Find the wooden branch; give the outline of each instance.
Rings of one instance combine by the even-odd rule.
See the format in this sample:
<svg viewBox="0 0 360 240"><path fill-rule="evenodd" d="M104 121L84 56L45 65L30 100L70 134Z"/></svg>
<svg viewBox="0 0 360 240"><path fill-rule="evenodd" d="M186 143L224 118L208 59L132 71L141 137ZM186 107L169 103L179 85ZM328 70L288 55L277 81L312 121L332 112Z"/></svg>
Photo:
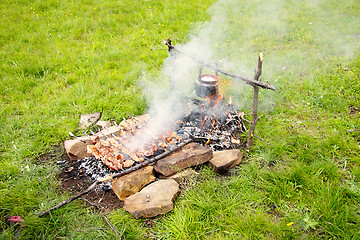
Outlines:
<svg viewBox="0 0 360 240"><path fill-rule="evenodd" d="M258 119L257 111L258 109L258 99L259 87L257 86L253 86L254 88L253 105L253 109L252 120L250 124L250 128L248 133L248 137L246 147L248 149L252 146L254 133L255 129ZM257 70L255 73L254 78L257 81L259 81L259 78L262 72L262 68L263 54L261 53L259 54Z"/></svg>
<svg viewBox="0 0 360 240"><path fill-rule="evenodd" d="M169 51L174 51L190 58L196 61L202 65L214 70L215 71L219 73L221 73L227 76L241 80L248 84L253 86L253 87L257 86L262 88L271 90L276 91L276 88L267 82L264 82L258 81L258 78L254 78L254 80L238 75L233 74L220 69L216 66L206 63L188 54L182 52L175 48L175 46L171 45L171 40L169 44L169 42L166 42L167 47L168 45Z"/></svg>
<svg viewBox="0 0 360 240"><path fill-rule="evenodd" d="M107 230L107 228L89 228L87 229L79 229L78 230L76 229L71 231L78 232L87 232L95 230Z"/></svg>
<svg viewBox="0 0 360 240"><path fill-rule="evenodd" d="M38 214L39 218L40 217L49 213L57 209L86 194L95 189L98 184L100 183L109 181L113 179L130 173L149 165L153 165L157 161L162 158L163 158L168 155L179 149L189 143L193 141L193 139L189 139L184 141L179 144L173 149L169 151L164 152L150 159L146 160L140 164L130 167L124 170L113 175L109 175L108 177L101 179L99 179L93 183L84 191L68 199L49 209Z"/></svg>
<svg viewBox="0 0 360 240"><path fill-rule="evenodd" d="M45 211L38 214L39 218L40 217L47 214L52 211L53 211L74 200L81 197L82 196L86 194L92 190L96 187L98 183L101 183L98 181L96 181L91 185L84 191L66 200L51 208Z"/></svg>
<svg viewBox="0 0 360 240"><path fill-rule="evenodd" d="M115 227L105 215L102 215L105 221L116 235L117 235L118 238L121 239L121 237L119 233ZM98 208L103 208L102 206L95 204L91 202L84 198L78 198L82 200L83 200L92 206Z"/></svg>

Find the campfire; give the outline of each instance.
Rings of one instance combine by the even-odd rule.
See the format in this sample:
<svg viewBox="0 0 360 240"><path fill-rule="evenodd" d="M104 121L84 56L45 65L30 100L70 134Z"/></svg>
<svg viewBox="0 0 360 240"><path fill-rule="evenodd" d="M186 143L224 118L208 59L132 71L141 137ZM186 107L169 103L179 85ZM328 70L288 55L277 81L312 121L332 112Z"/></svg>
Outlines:
<svg viewBox="0 0 360 240"><path fill-rule="evenodd" d="M202 65L195 87L197 97L185 97L185 111L182 116L171 120L172 126L154 130L150 127L155 121L149 114L125 119L117 125L108 127L90 136L77 137L73 140L67 140L64 146L71 160L77 159L79 174L84 174L93 179L94 183L85 190L50 209L38 214L42 216L86 194L99 185L102 189L107 190L111 189L119 178L125 175L129 175L142 168L151 174L150 180L138 184L139 189L155 180L151 164L158 175L168 177L181 170L207 162L219 169L228 169L240 163L242 155L239 149L243 147L249 148L252 143L257 117L258 92L260 87L265 89L276 90L273 86L266 82L261 82L259 78L262 66L262 54L259 55L258 67L253 80L226 72L217 67L200 61L189 55L183 53L173 46L170 39L166 42L169 51L184 55L194 60ZM244 82L254 87L254 91L252 121L247 121L244 117L244 113L239 111L231 102L231 97L228 102L223 95L220 86L219 73ZM132 198L135 194L130 197L128 190L124 190L126 194L125 199L119 189L113 190L120 199L124 199L124 208L135 210L133 215L139 213L137 206L133 208L132 203L138 201L147 203L143 217L155 216L160 213L148 213L149 209L159 209L158 205L153 205L151 198L156 198L158 194L152 195L148 193L136 200ZM178 188L175 181L174 195L168 197L170 205L162 208L172 210L172 202ZM204 67L214 70L216 74L201 74ZM221 167L216 164L225 157L226 158ZM151 184L147 186L167 184L163 181L156 184ZM245 122L250 122L249 130L245 127Z"/></svg>
<svg viewBox="0 0 360 240"><path fill-rule="evenodd" d="M168 129L155 133L147 131L150 118L148 114L123 120L118 126L120 130L117 134L112 133L107 135L101 133L91 136L91 143L87 145L87 152L93 156L78 160L81 168L88 176L94 179L107 176L115 173L119 171L133 166L140 165L145 161L165 152L171 151L184 141L189 139L208 147L215 151L238 148L244 143L239 138L240 134L244 134L246 130L244 122L244 113L238 111L235 106L230 103L226 103L219 86L219 79L217 75L201 74L196 84L196 92L199 98L187 98L185 115L180 119L174 119L172 129ZM109 189L111 184L102 184L103 189ZM146 139L145 143L137 139Z"/></svg>

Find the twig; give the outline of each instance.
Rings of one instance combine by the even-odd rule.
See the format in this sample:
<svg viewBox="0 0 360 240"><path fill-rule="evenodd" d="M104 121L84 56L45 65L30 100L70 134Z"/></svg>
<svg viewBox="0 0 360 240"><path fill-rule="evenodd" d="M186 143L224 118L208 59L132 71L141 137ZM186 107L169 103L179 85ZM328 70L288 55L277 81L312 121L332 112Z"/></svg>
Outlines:
<svg viewBox="0 0 360 240"><path fill-rule="evenodd" d="M347 130L347 132L351 132L360 131L360 128L354 128L356 129Z"/></svg>
<svg viewBox="0 0 360 240"><path fill-rule="evenodd" d="M249 123L252 122L244 118L242 120L246 121L247 122Z"/></svg>
<svg viewBox="0 0 360 240"><path fill-rule="evenodd" d="M104 214L103 217L104 218L106 222L115 233L120 240L121 238L120 234L114 226Z"/></svg>
<svg viewBox="0 0 360 240"><path fill-rule="evenodd" d="M215 229L207 233L211 234L207 237L207 240L210 239L210 238L214 232L221 230L217 228L215 228Z"/></svg>
<svg viewBox="0 0 360 240"><path fill-rule="evenodd" d="M254 134L252 135L265 143L265 144L270 145L270 144L260 137L258 135Z"/></svg>
<svg viewBox="0 0 360 240"><path fill-rule="evenodd" d="M115 233L118 237L120 240L121 238L121 237L119 233L112 223L109 220L104 214L103 217L104 218L106 222ZM102 208L103 210L103 207L99 205L93 203L84 198L78 198L85 201L92 206L96 207L97 208ZM105 229L104 227L103 229Z"/></svg>
<svg viewBox="0 0 360 240"><path fill-rule="evenodd" d="M92 206L99 208L104 208L102 206L95 204L84 198L79 198L79 200L83 200Z"/></svg>
<svg viewBox="0 0 360 240"><path fill-rule="evenodd" d="M86 231L100 230L106 230L106 228L88 228L90 229L86 229L72 230L75 232L81 232L85 231L88 232Z"/></svg>
<svg viewBox="0 0 360 240"><path fill-rule="evenodd" d="M93 183L84 191L68 199L49 209L38 214L39 218L40 217L49 213L52 211L57 209L86 194L95 189L98 184L100 183L109 181L113 179L130 173L149 165L153 165L155 163L160 159L163 158L168 155L179 149L189 143L193 141L193 139L189 139L184 141L179 144L173 149L171 151L167 151L160 154L150 159L146 160L140 164L130 167L124 170L113 175L109 175L109 176L103 179L99 179Z"/></svg>
<svg viewBox="0 0 360 240"><path fill-rule="evenodd" d="M81 197L82 196L86 194L95 188L99 182L100 181L96 181L91 185L84 191L66 200L51 208L45 211L38 214L39 218L40 217L44 215L47 214L52 211L57 209L68 203L69 203L74 200Z"/></svg>

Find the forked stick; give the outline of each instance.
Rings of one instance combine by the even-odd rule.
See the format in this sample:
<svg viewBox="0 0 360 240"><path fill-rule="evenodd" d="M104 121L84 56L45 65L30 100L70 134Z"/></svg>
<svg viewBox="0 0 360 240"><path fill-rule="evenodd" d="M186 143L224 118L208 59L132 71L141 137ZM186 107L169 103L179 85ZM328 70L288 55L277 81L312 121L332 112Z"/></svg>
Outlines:
<svg viewBox="0 0 360 240"><path fill-rule="evenodd" d="M258 116L257 112L258 108L258 100L259 86L253 85L254 89L253 102L252 112L253 110L252 116L252 120L250 124L250 128L248 133L248 137L246 145L246 148L249 149L252 145L253 141L253 137L256 125L258 120ZM262 72L262 68L263 54L261 53L260 52L258 60L258 64L257 69L254 76L255 81L261 82L259 80L259 78Z"/></svg>

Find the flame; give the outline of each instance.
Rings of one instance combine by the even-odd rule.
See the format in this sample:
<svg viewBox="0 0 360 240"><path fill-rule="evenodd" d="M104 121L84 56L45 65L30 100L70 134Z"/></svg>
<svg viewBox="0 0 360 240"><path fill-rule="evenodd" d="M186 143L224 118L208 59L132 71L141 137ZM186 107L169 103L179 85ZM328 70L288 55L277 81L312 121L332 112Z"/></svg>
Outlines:
<svg viewBox="0 0 360 240"><path fill-rule="evenodd" d="M209 133L211 134L212 131L215 125L216 121L213 119L210 120L213 122L212 127Z"/></svg>
<svg viewBox="0 0 360 240"><path fill-rule="evenodd" d="M231 143L238 144L242 143L239 141L241 140L237 138L232 135L231 136Z"/></svg>
<svg viewBox="0 0 360 240"><path fill-rule="evenodd" d="M221 94L219 94L218 98L213 101L214 102L214 106L215 106L223 99L223 95Z"/></svg>

